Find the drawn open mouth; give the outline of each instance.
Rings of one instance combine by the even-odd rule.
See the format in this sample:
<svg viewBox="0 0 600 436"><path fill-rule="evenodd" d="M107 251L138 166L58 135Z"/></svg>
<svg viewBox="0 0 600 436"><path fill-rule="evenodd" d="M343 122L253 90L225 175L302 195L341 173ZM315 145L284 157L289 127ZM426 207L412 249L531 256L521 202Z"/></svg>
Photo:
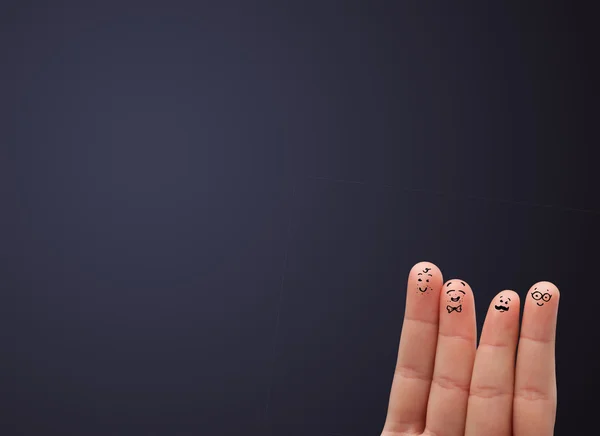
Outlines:
<svg viewBox="0 0 600 436"><path fill-rule="evenodd" d="M460 300L460 296L458 297L452 297L450 298L452 302L458 302Z"/></svg>
<svg viewBox="0 0 600 436"><path fill-rule="evenodd" d="M420 292L424 292L429 288L427 287L426 287L423 289L422 290L419 286L418 289Z"/></svg>
<svg viewBox="0 0 600 436"><path fill-rule="evenodd" d="M502 312L510 310L508 306L494 305L495 309Z"/></svg>
<svg viewBox="0 0 600 436"><path fill-rule="evenodd" d="M535 303L539 306L543 306L545 304L543 303L540 304L539 302Z"/></svg>

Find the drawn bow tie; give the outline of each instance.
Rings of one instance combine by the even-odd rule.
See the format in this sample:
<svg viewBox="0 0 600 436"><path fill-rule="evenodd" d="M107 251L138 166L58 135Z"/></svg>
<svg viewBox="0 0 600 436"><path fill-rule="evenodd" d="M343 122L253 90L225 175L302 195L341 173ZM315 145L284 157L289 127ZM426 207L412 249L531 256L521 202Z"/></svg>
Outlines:
<svg viewBox="0 0 600 436"><path fill-rule="evenodd" d="M453 311L455 311L459 313L462 311L462 305L456 306L458 307L453 307L448 305L446 308L449 314L450 313Z"/></svg>

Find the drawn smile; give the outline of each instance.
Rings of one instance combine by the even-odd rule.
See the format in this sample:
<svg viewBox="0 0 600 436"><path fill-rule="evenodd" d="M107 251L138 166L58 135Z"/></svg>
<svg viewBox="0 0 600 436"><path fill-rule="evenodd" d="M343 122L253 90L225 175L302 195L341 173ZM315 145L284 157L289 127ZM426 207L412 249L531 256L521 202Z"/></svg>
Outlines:
<svg viewBox="0 0 600 436"><path fill-rule="evenodd" d="M417 288L420 293L424 293L429 289L429 285L426 285L423 289L419 286L424 280L427 284L431 280L429 279L433 277L431 273L428 272L432 269L430 268L426 268L422 271L424 272L419 272L417 276L418 277L417 282L418 280Z"/></svg>
<svg viewBox="0 0 600 436"><path fill-rule="evenodd" d="M495 309L502 312L510 310L508 306L494 305Z"/></svg>
<svg viewBox="0 0 600 436"><path fill-rule="evenodd" d="M545 304L543 303L540 304L539 302L535 303L539 306L543 306Z"/></svg>
<svg viewBox="0 0 600 436"><path fill-rule="evenodd" d="M447 305L448 314L455 310L459 314L462 310L462 305L462 301L465 295L465 291L460 289L448 289L445 294L448 296L448 302L459 305L455 307ZM452 282L449 282L445 285L449 288L452 286ZM464 287L466 286L464 282L460 281L458 282Z"/></svg>

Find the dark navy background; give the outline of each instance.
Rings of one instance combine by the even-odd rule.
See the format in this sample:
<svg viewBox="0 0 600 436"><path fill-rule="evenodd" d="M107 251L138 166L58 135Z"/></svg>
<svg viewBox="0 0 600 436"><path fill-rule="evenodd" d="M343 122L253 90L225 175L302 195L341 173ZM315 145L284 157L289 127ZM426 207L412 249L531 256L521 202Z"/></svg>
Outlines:
<svg viewBox="0 0 600 436"><path fill-rule="evenodd" d="M377 435L383 426L402 320L406 276L413 263L427 259L439 265L445 276L467 279L476 294L479 327L492 295L505 288L515 289L522 297L537 280L553 280L562 291L557 346L559 402L556 435L596 428L599 384L597 312L600 300L596 275L600 242L600 197L593 188L597 173L598 70L592 10L554 2L458 6L445 2L256 2L39 2L11 0L0 7L0 234L1 313L0 390L2 435L229 435L344 436Z"/></svg>

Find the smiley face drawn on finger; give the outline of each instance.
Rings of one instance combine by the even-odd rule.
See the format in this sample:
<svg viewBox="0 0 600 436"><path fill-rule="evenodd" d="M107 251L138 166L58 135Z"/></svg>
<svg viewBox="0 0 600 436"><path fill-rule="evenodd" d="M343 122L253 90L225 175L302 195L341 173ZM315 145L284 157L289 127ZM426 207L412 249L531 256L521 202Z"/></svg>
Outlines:
<svg viewBox="0 0 600 436"><path fill-rule="evenodd" d="M510 297L503 297L503 295L499 295L499 304L494 306L495 310L499 311L500 312L505 312L509 310L509 302L511 301Z"/></svg>
<svg viewBox="0 0 600 436"><path fill-rule="evenodd" d="M538 291L536 286L531 294L532 298L536 301L537 306L543 306L545 302L546 303L550 301L552 294L549 293L547 289L545 293Z"/></svg>
<svg viewBox="0 0 600 436"><path fill-rule="evenodd" d="M430 272L432 268L424 268L422 271L417 274L417 289L421 294L426 292L427 290L431 288L429 284L430 280L433 276Z"/></svg>
<svg viewBox="0 0 600 436"><path fill-rule="evenodd" d="M455 312L459 313L462 312L462 304L466 293L463 289L466 287L465 283L461 281L452 281L447 283L446 288L447 303L446 310L450 313Z"/></svg>

